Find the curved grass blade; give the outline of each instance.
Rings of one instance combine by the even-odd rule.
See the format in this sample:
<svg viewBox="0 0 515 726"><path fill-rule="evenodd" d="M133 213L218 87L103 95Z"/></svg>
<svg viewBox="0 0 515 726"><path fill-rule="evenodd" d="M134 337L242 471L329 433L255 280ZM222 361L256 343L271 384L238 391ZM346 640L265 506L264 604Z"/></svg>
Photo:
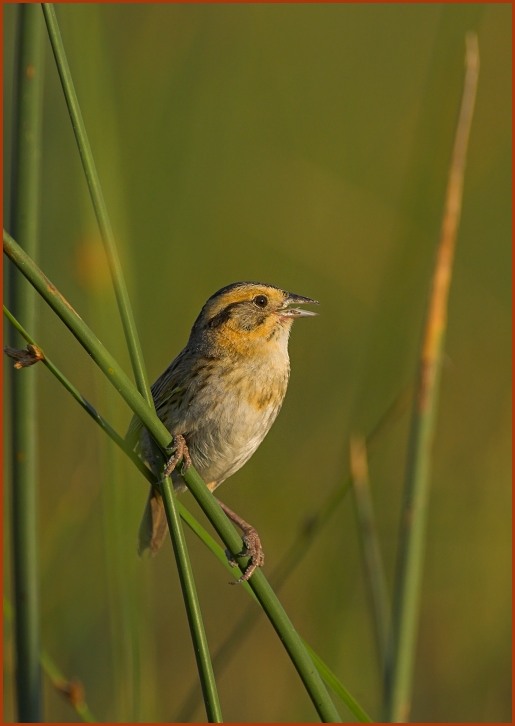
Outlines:
<svg viewBox="0 0 515 726"><path fill-rule="evenodd" d="M416 638L420 605L420 588L422 578L432 446L436 423L438 395L446 329L448 297L453 268L453 262L462 203L465 164L476 95L479 67L479 56L477 36L471 33L466 37L465 79L448 178L441 232L424 330L418 373L417 387L412 415L397 569L393 601L391 652L387 658L387 669L385 673L385 721L404 722L409 719Z"/></svg>

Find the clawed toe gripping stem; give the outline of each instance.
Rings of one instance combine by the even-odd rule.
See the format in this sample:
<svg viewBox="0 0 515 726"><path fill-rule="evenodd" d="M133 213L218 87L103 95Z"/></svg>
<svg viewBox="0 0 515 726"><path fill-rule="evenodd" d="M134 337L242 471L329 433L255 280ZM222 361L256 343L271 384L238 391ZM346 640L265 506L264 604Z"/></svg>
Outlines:
<svg viewBox="0 0 515 726"><path fill-rule="evenodd" d="M221 507L230 520L238 526L243 533L242 541L244 546L241 552L235 555L226 550L229 563L234 566L238 564L235 558L238 557L248 556L250 559L246 569L239 579L231 582L230 584L237 584L243 582L248 581L257 568L264 566L264 553L258 532L255 528L240 517L222 502L218 500Z"/></svg>
<svg viewBox="0 0 515 726"><path fill-rule="evenodd" d="M170 476L176 467L179 461L183 461L182 471L187 470L192 464L186 440L182 434L175 434L170 445L167 449L167 453L171 454L171 455L166 464L163 473L164 477Z"/></svg>

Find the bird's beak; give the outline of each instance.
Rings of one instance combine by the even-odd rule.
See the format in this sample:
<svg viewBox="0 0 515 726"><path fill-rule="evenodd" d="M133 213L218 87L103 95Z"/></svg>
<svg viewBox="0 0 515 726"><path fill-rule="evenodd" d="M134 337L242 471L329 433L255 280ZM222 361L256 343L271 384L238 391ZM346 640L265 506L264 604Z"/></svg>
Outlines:
<svg viewBox="0 0 515 726"><path fill-rule="evenodd" d="M284 305L280 308L279 312L282 317L290 317L294 318L299 317L306 317L319 315L318 313L308 310L288 307L289 305L296 304L320 304L316 300L306 297L290 293L287 298Z"/></svg>

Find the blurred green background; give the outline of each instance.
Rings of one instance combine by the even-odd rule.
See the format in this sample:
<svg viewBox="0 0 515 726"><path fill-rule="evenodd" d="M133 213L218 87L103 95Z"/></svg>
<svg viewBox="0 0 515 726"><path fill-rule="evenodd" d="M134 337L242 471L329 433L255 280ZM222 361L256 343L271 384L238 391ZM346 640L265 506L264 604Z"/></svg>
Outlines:
<svg viewBox="0 0 515 726"><path fill-rule="evenodd" d="M220 497L259 528L267 554L266 573L270 573L307 521L348 477L349 436L369 433L395 398L412 390L427 294L441 221L446 179L462 87L466 31L478 32L481 67L449 313L449 324L434 456L426 562L412 714L414 721L511 721L511 385L510 304L511 282L511 7L507 5L74 5L57 7L65 45L124 263L152 381L185 343L194 318L208 295L229 282L246 279L270 282L320 301L319 318L296 324L291 338L292 379L282 413L256 456L220 490ZM31 370L39 379L41 608L43 645L67 675L81 679L90 706L100 721L176 721L197 676L171 546L150 561L136 558L136 534L148 487L44 368ZM374 718L380 715L381 685L352 499L348 494L279 594L296 627ZM130 372L130 368L83 175L49 45L46 64L40 266ZM229 721L314 721L317 717L287 656L263 614L217 674L225 719ZM409 401L385 426L369 451L371 480L388 582L392 586L410 411ZM42 303L37 341L103 415L124 433L131 413L52 313ZM227 587L227 574L188 531L188 537L210 644L215 650L250 604L244 589ZM9 159L16 5L4 5L5 153ZM5 720L13 720L13 642L10 626L5 631ZM74 721L74 713L46 682L46 716L49 721ZM5 557L9 563L9 486L5 487ZM205 720L201 699L188 720ZM205 522L189 493L181 500ZM5 568L6 596L12 594L9 564ZM4 185L9 199L9 164L5 164Z"/></svg>

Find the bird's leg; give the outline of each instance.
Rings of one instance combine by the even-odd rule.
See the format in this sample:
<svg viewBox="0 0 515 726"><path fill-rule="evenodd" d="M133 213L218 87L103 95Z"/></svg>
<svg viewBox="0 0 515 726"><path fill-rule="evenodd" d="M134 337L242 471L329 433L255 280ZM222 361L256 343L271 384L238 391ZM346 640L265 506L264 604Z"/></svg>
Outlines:
<svg viewBox="0 0 515 726"><path fill-rule="evenodd" d="M183 460L183 465L184 471L192 465L186 440L182 434L175 434L172 443L168 449L168 453L173 452L167 462L163 474L165 477L169 476L174 470L176 466L181 459Z"/></svg>
<svg viewBox="0 0 515 726"><path fill-rule="evenodd" d="M244 549L238 556L250 556L250 562L245 571L237 582L247 581L258 567L264 566L264 553L257 530L218 499L217 500L220 506L228 518L240 528L243 533L243 538ZM232 554L228 553L230 563L236 565Z"/></svg>

